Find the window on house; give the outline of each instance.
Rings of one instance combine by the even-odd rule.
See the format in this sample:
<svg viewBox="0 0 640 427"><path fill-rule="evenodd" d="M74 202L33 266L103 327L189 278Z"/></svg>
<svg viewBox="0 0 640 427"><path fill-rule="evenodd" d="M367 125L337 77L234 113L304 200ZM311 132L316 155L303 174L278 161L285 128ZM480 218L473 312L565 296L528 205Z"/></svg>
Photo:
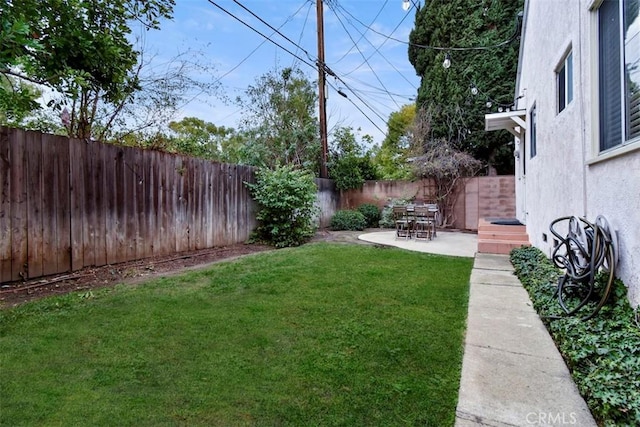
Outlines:
<svg viewBox="0 0 640 427"><path fill-rule="evenodd" d="M600 136L599 145L601 152L630 142L640 141L640 3L636 0L604 0L598 10L598 27L599 113Z"/></svg>
<svg viewBox="0 0 640 427"><path fill-rule="evenodd" d="M570 52L563 60L557 73L557 77L558 113L563 111L567 105L571 103L573 99L573 67L572 52Z"/></svg>
<svg viewBox="0 0 640 427"><path fill-rule="evenodd" d="M530 157L533 158L537 155L537 117L536 106L534 105L530 111L529 115L530 141Z"/></svg>

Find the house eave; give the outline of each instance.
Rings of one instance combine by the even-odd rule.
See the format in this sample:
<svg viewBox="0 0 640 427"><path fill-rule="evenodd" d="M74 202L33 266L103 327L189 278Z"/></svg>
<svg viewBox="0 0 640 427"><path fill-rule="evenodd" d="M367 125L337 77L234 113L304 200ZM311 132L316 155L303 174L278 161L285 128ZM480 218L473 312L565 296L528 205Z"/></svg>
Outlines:
<svg viewBox="0 0 640 427"><path fill-rule="evenodd" d="M485 130L488 131L502 130L503 129L508 131L518 138L522 138L523 133L526 131L526 110L515 110L506 112L487 114L485 116Z"/></svg>

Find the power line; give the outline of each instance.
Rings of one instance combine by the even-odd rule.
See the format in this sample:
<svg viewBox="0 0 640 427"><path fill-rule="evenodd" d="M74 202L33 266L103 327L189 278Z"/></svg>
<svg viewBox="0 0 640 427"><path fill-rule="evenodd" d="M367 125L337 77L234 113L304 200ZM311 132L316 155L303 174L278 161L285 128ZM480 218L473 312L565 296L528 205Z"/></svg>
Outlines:
<svg viewBox="0 0 640 427"><path fill-rule="evenodd" d="M206 0L211 4L256 33L265 39L286 52L301 62L314 69L320 68L339 81L361 102L363 106L367 108L382 121L386 122L385 118L359 94L357 90L351 87L339 76L334 73L325 63L321 63L319 60L315 60L316 64L312 64L292 51L286 48L271 38L244 21L212 0ZM271 28L309 56L309 60L313 60L307 51L287 37L282 34L276 29L255 14L249 11L246 7L242 7L266 25ZM385 133L353 100L345 96L350 103L370 122L383 134ZM391 97L391 93L385 88L385 92ZM335 89L334 86L327 82L328 85ZM341 93L338 89L335 90Z"/></svg>
<svg viewBox="0 0 640 427"><path fill-rule="evenodd" d="M243 59L239 63L217 79L216 83L218 82L234 71L238 68L252 56L261 47L268 41L265 39L257 46ZM285 20L278 28L278 30L281 28L295 16L299 13L302 8L303 8L304 4ZM270 35L272 36L277 32L275 31ZM306 24L306 19L305 22Z"/></svg>
<svg viewBox="0 0 640 427"><path fill-rule="evenodd" d="M315 69L316 66L308 62L304 59L300 57L296 54L292 52L261 32L245 22L233 14L216 3L212 0L206 0L211 4L227 14L264 38L283 50L299 60L303 63Z"/></svg>
<svg viewBox="0 0 640 427"><path fill-rule="evenodd" d="M357 43L359 43L362 39L363 38L365 33L360 33L361 35L357 42L355 42L353 46L346 52L337 60L333 63L337 64L343 60L348 54L350 54L354 47L357 47ZM388 2L388 0L385 0L384 4L381 7L373 19L370 25L372 25L377 19L380 15L384 9ZM328 6L335 12L331 6L331 4Z"/></svg>
<svg viewBox="0 0 640 427"><path fill-rule="evenodd" d="M360 54L371 71L377 80L381 85L387 93L389 93L390 98L396 105L399 110L400 106L390 94L382 81L371 65L368 60L362 52L358 47L353 38L340 18L335 11L336 10L331 9L336 17L354 45L359 54Z"/></svg>
<svg viewBox="0 0 640 427"><path fill-rule="evenodd" d="M330 82L327 82L327 84L339 93L349 101L367 120L383 134L385 134L385 133L367 114L352 100L347 96L339 90L334 87Z"/></svg>
<svg viewBox="0 0 640 427"><path fill-rule="evenodd" d="M311 57L307 51L298 44L282 33L277 29L272 26L260 17L246 7L237 0L232 0L237 4L246 11L273 30L278 34L291 43L306 54L307 58L311 60Z"/></svg>

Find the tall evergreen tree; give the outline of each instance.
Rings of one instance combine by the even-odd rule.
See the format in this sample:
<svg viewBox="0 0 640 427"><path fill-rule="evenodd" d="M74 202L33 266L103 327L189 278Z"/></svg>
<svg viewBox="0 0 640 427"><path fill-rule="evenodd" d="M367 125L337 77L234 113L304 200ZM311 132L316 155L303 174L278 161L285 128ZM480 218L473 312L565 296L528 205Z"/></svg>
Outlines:
<svg viewBox="0 0 640 427"><path fill-rule="evenodd" d="M508 105L514 101L520 30L520 19L518 15L522 8L523 0L428 0L425 5L417 10L414 28L410 35L409 59L421 79L416 105L431 112L433 119L432 138L445 138L457 148L469 153L500 173L513 173L513 149L507 145L513 139L507 131L493 132L484 132L484 113L495 112L499 104ZM444 58L450 59L450 68L443 67Z"/></svg>

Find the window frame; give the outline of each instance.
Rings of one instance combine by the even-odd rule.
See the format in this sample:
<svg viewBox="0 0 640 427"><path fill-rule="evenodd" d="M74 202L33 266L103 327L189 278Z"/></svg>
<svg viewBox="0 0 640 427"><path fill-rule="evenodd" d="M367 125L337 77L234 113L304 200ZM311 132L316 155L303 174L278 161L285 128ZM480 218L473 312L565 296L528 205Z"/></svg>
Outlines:
<svg viewBox="0 0 640 427"><path fill-rule="evenodd" d="M595 157L588 162L593 163L640 149L640 135L628 136L628 127L629 107L626 101L628 89L625 80L625 42L623 34L624 16L625 0L608 1L604 0L595 0L590 9L593 14L592 26L593 30L593 52L595 56L593 63L595 107L593 114L594 123L593 146ZM601 21L601 11L606 2L608 7L614 7L618 10L610 16L616 19L615 23L617 28L611 30L611 35L602 30L606 24ZM617 80L608 84L613 84L613 90L602 81L611 76L617 76ZM606 42L615 42L615 49L607 49ZM607 66L615 68L613 73L607 71ZM608 117L607 113L614 115L615 120ZM608 35L610 39L604 40ZM618 111L611 111L611 108Z"/></svg>
<svg viewBox="0 0 640 427"><path fill-rule="evenodd" d="M573 69L574 69L573 62L573 51L571 45L563 56L556 70L556 91L557 113L558 114L565 110L572 102L574 98L574 90L573 86L574 82Z"/></svg>
<svg viewBox="0 0 640 427"><path fill-rule="evenodd" d="M529 153L530 159L535 158L537 154L537 110L535 102L529 111L528 115L529 123L527 127L529 128Z"/></svg>

